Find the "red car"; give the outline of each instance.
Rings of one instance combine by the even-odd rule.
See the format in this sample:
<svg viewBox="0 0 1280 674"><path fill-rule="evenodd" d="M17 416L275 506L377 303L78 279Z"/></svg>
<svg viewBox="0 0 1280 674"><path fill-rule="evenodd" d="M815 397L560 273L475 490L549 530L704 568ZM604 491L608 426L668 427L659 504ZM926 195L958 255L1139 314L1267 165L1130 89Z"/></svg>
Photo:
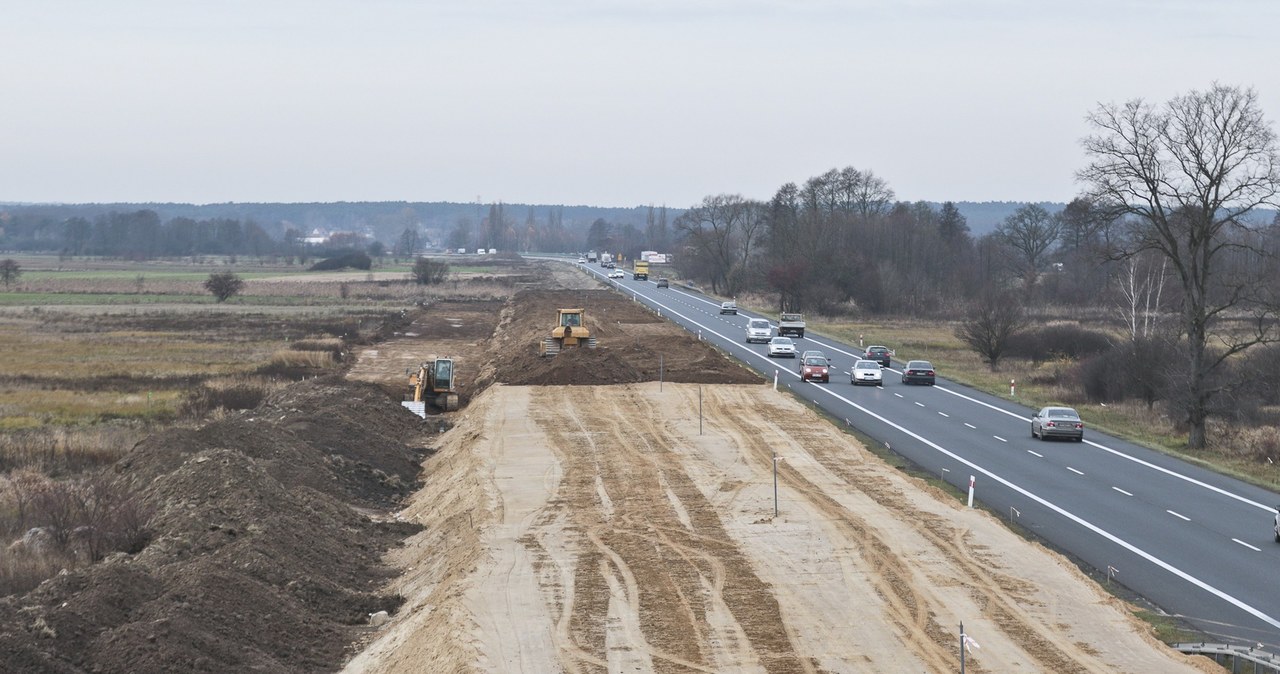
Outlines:
<svg viewBox="0 0 1280 674"><path fill-rule="evenodd" d="M821 356L810 356L803 359L800 366L800 375L802 381L814 381L829 382L829 365L827 359Z"/></svg>

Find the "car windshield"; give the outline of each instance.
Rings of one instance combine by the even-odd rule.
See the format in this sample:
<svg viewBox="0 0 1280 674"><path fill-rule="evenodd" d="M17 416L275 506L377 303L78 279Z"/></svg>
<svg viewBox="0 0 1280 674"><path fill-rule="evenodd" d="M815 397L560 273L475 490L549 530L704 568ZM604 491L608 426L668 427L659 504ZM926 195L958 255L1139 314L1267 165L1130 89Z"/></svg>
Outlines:
<svg viewBox="0 0 1280 674"><path fill-rule="evenodd" d="M810 357L804 360L804 364L808 366L824 366L827 364L825 358L819 357Z"/></svg>
<svg viewBox="0 0 1280 674"><path fill-rule="evenodd" d="M792 345L792 341L788 338L782 337L776 337L771 340L773 344L777 345L781 345L788 346Z"/></svg>
<svg viewBox="0 0 1280 674"><path fill-rule="evenodd" d="M912 361L909 365L909 369L932 369L932 365L926 361Z"/></svg>
<svg viewBox="0 0 1280 674"><path fill-rule="evenodd" d="M1051 418L1078 419L1078 415L1074 410L1057 408L1058 409L1048 409L1047 416Z"/></svg>
<svg viewBox="0 0 1280 674"><path fill-rule="evenodd" d="M879 370L880 366L876 363L872 361L861 361L856 364L856 368L863 369L872 369Z"/></svg>
<svg viewBox="0 0 1280 674"><path fill-rule="evenodd" d="M750 322L750 327L753 329L766 329L770 327L767 321L759 320L754 320Z"/></svg>
<svg viewBox="0 0 1280 674"><path fill-rule="evenodd" d="M872 347L868 349L868 353L875 353L877 354L886 352L888 350L884 347Z"/></svg>

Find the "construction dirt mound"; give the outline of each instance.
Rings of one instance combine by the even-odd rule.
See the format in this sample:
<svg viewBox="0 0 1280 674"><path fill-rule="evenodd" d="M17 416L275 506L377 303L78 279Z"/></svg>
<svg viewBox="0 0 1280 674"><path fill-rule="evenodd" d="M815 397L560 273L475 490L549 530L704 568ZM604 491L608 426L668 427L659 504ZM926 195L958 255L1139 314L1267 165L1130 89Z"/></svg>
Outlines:
<svg viewBox="0 0 1280 674"><path fill-rule="evenodd" d="M408 445L423 426L372 385L318 380L293 386L252 411L236 413L193 430L176 430L149 437L114 467L121 478L130 481L152 512L152 542L137 555L118 553L98 564L62 573L25 596L0 600L0 657L4 671L49 672L251 671L304 672L336 669L359 640L371 613L395 610L403 600L382 590L389 574L381 556L418 528L395 520L387 514L415 488L424 452Z"/></svg>
<svg viewBox="0 0 1280 674"><path fill-rule="evenodd" d="M518 385L602 385L664 380L673 382L714 384L761 383L760 375L725 357L706 342L672 324L642 305L612 290L525 290L515 296L505 308L489 351L489 368L481 371L481 381ZM569 348L554 356L540 356L539 343L556 324L559 308L585 308L585 323L597 343L597 348Z"/></svg>

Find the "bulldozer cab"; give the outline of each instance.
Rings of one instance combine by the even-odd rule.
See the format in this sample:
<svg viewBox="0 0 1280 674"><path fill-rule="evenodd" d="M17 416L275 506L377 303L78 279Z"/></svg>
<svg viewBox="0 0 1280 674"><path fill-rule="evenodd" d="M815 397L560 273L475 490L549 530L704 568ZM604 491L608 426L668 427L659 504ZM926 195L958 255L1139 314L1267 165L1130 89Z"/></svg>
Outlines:
<svg viewBox="0 0 1280 674"><path fill-rule="evenodd" d="M559 323L561 327L580 327L582 324L582 319L583 309L559 309L560 319Z"/></svg>

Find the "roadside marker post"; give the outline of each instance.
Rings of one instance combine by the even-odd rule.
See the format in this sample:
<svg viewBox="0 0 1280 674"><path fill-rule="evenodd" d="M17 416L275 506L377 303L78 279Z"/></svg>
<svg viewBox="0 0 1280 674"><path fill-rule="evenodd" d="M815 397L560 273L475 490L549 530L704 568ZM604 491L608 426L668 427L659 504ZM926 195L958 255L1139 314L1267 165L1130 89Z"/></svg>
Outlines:
<svg viewBox="0 0 1280 674"><path fill-rule="evenodd" d="M1010 379L1010 397L1016 397L1015 379Z"/></svg>
<svg viewBox="0 0 1280 674"><path fill-rule="evenodd" d="M973 508L975 485L975 476L971 475L970 476L968 495L968 507Z"/></svg>
<svg viewBox="0 0 1280 674"><path fill-rule="evenodd" d="M773 387L774 391L777 391L778 383L778 379L779 371L775 370L774 382Z"/></svg>
<svg viewBox="0 0 1280 674"><path fill-rule="evenodd" d="M1108 564L1107 569L1107 577L1108 585L1110 585L1112 580L1114 576L1118 575L1118 569Z"/></svg>
<svg viewBox="0 0 1280 674"><path fill-rule="evenodd" d="M1020 518L1020 512L1014 507L1010 505L1010 524L1016 516Z"/></svg>

